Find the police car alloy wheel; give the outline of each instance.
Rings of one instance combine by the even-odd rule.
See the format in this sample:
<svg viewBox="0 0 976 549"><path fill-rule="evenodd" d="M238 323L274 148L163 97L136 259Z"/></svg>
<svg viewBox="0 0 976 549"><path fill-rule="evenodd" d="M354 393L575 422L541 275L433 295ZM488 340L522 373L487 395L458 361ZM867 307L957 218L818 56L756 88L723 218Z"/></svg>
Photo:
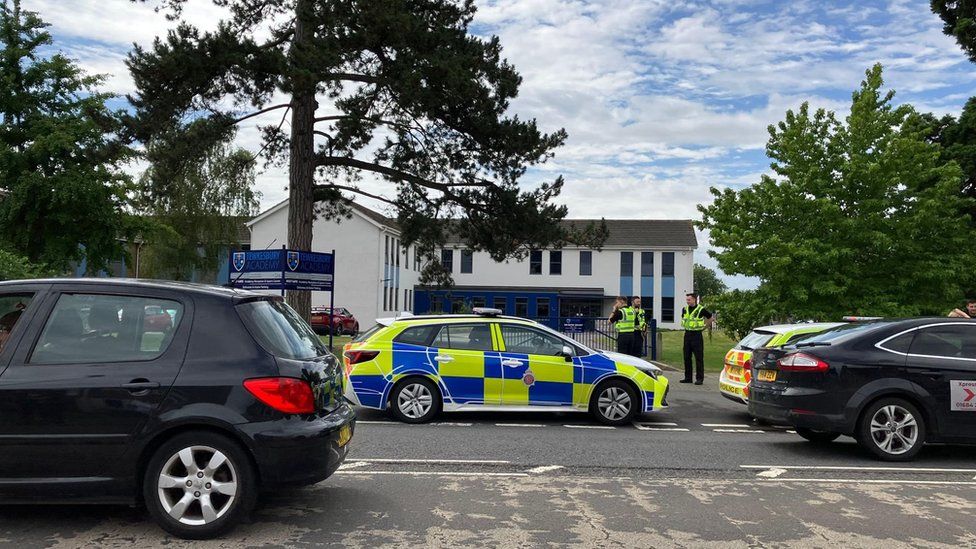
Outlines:
<svg viewBox="0 0 976 549"><path fill-rule="evenodd" d="M610 425L623 425L631 421L637 411L640 404L633 389L626 382L619 380L612 380L597 387L591 400L591 411L600 422Z"/></svg>
<svg viewBox="0 0 976 549"><path fill-rule="evenodd" d="M923 446L926 433L924 420L917 408L906 400L895 398L885 398L873 403L862 413L858 430L858 440L860 444L882 460L891 461L907 461L913 459Z"/></svg>
<svg viewBox="0 0 976 549"><path fill-rule="evenodd" d="M256 495L255 476L250 460L238 444L224 436L207 432L189 432L178 435L161 446L152 457L146 469L143 484L143 496L148 510L158 524L173 535L188 539L207 539L224 534L247 516L254 504Z"/></svg>
<svg viewBox="0 0 976 549"><path fill-rule="evenodd" d="M440 410L440 394L433 382L424 378L410 378L399 383L394 389L391 396L391 410L394 416L401 421L408 423L423 423L431 420Z"/></svg>

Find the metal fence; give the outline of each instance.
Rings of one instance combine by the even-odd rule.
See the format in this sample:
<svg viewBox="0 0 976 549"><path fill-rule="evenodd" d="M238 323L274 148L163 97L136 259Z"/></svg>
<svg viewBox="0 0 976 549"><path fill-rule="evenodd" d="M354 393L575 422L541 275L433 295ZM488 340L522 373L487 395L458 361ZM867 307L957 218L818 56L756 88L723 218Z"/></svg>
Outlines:
<svg viewBox="0 0 976 549"><path fill-rule="evenodd" d="M537 319L539 322L572 338L582 344L594 349L615 351L617 347L617 332L606 317L562 317L556 318ZM657 328L655 319L648 319L648 330L645 338L642 356L656 361L658 355L657 346Z"/></svg>

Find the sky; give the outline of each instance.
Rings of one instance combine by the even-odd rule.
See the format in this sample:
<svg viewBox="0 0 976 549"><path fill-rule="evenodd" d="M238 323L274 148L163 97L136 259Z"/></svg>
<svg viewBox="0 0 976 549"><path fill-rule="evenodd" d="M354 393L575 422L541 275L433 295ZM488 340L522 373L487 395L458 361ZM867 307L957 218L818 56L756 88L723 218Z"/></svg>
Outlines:
<svg viewBox="0 0 976 549"><path fill-rule="evenodd" d="M911 103L920 111L957 114L970 95L976 94L976 68L941 30L942 21L928 9L929 0L477 0L478 12L471 30L481 36L499 35L505 56L524 76L519 95L511 104L512 114L537 119L544 132L565 128L570 137L552 161L526 174L526 186L564 176L566 184L558 201L568 206L571 218L698 219L697 205L711 201L709 187L742 188L757 182L770 168L764 150L768 127L804 101L845 114L866 69L878 62L884 64L886 84L897 92L895 101ZM133 43L146 44L175 24L153 10L158 0L135 4L127 0L22 0L23 8L38 12L50 25L57 47L90 72L106 75L105 88L122 95L135 91L123 61ZM257 176L262 210L287 198L287 172L272 170ZM189 0L183 19L203 29L212 28L224 13L209 0ZM255 127L281 115L273 113L240 129L239 144L256 152L261 147ZM715 269L706 234L700 233L696 260ZM754 287L756 280L725 275L730 287ZM362 187L383 192L389 184L366 181Z"/></svg>

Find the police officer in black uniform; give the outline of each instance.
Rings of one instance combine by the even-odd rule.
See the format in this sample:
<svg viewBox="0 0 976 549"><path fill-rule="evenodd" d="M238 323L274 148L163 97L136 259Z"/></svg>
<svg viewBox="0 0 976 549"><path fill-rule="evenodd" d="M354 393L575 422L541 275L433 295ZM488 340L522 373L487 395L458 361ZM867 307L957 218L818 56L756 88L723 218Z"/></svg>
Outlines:
<svg viewBox="0 0 976 549"><path fill-rule="evenodd" d="M712 323L712 313L699 304L697 294L689 292L686 296L686 306L682 308L681 325L685 332L684 337L683 355L685 370L685 376L679 383L692 383L692 356L695 360L696 372L694 384L702 385L704 378L704 364L703 355L704 347L703 332L706 326Z"/></svg>
<svg viewBox="0 0 976 549"><path fill-rule="evenodd" d="M624 296L618 296L615 301L614 307L609 319L610 324L616 328L617 334L617 352L624 354L630 354L633 346L634 331L636 324L636 315L632 307L628 306L628 299Z"/></svg>

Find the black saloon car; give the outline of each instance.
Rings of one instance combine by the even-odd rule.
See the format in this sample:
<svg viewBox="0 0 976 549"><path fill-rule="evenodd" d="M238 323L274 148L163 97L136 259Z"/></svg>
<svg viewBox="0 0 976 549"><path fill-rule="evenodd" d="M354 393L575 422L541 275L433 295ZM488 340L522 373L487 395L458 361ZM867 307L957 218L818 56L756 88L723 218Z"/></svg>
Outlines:
<svg viewBox="0 0 976 549"><path fill-rule="evenodd" d="M259 490L314 483L331 475L343 461L354 427L354 412L342 397L342 367L303 320L277 297L210 286L148 281L94 279L57 279L0 283L0 503L63 501L142 503L165 530L185 538L208 538L226 532L250 511ZM156 321L164 313L172 322Z"/></svg>
<svg viewBox="0 0 976 549"><path fill-rule="evenodd" d="M903 461L912 460L926 442L976 443L976 321L963 319L923 318L849 324L805 339L788 348L759 350L752 356L756 373L752 381L749 412L760 420L791 423L802 437L815 442L829 442L841 435L853 436L862 446L882 460Z"/></svg>

